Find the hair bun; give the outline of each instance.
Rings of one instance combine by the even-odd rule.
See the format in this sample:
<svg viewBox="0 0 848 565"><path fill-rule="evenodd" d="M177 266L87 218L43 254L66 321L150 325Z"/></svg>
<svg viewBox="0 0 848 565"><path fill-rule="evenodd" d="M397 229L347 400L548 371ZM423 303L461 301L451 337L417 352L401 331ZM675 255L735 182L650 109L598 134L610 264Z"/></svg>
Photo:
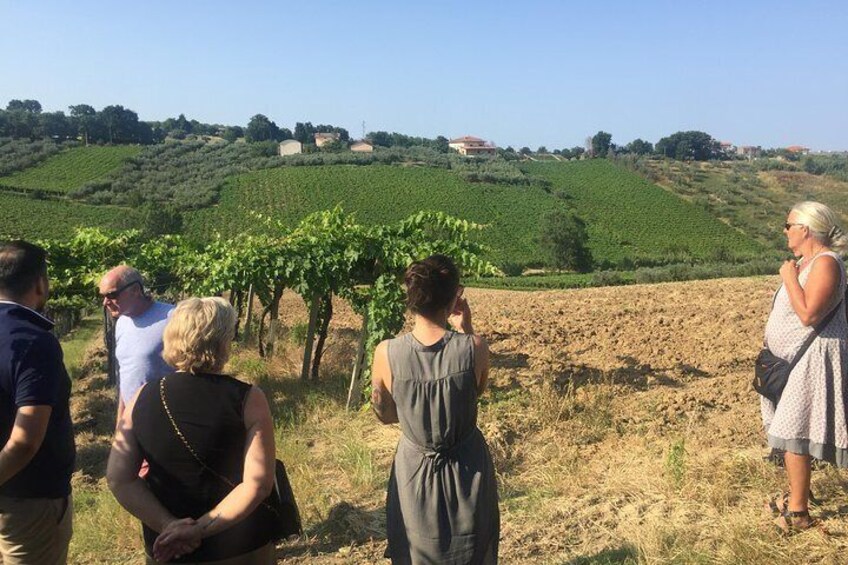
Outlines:
<svg viewBox="0 0 848 565"><path fill-rule="evenodd" d="M404 279L407 289L407 305L412 312L428 315L434 314L447 307L456 295L459 284L459 272L452 260L447 256L436 254L411 264L406 271Z"/></svg>

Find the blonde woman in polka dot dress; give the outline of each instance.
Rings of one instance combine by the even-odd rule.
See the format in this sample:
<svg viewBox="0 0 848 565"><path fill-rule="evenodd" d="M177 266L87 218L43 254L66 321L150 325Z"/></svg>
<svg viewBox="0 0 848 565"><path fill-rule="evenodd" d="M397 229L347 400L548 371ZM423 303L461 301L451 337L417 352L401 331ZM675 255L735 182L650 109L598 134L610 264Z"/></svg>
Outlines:
<svg viewBox="0 0 848 565"><path fill-rule="evenodd" d="M841 257L848 249L848 239L829 208L817 202L802 202L791 209L784 227L788 247L799 260L786 261L780 269L782 281L766 326L765 343L773 354L788 361L792 361L810 334L818 330L818 335L794 367L778 404L762 398L761 411L770 447L785 451L785 464L789 485L789 495L780 495L769 503L770 509L777 515L776 524L786 531L806 529L815 524L808 511L811 457L848 468L848 374L848 325L842 302L846 287L846 271ZM824 327L818 327L836 307L840 308Z"/></svg>

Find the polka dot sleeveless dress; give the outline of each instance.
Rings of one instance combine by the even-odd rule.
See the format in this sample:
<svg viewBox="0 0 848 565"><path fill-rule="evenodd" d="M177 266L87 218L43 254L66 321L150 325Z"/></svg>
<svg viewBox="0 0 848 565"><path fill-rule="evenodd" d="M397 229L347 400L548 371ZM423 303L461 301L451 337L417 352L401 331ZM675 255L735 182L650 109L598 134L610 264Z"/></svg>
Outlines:
<svg viewBox="0 0 848 565"><path fill-rule="evenodd" d="M761 398L761 412L769 446L795 453L805 454L848 468L848 407L845 402L848 398L848 323L842 310L836 313L818 335L792 370L782 396L777 406L765 398ZM781 286L776 295L774 305L766 326L765 343L774 355L789 361L794 358L814 328L804 326L792 307L785 287ZM825 255L833 257L838 263L840 270L839 288L830 306L844 308L845 304L839 305L846 289L846 273L843 261L832 251L815 256L809 264L803 266L798 281L804 287L814 262Z"/></svg>

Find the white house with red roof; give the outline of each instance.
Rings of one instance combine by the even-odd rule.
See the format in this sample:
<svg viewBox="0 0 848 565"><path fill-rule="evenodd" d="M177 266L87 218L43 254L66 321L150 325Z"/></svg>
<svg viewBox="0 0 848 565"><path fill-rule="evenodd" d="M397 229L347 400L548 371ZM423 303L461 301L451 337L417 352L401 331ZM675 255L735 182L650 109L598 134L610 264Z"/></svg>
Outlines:
<svg viewBox="0 0 848 565"><path fill-rule="evenodd" d="M785 147L786 151L800 155L806 155L810 153L810 149L804 146L796 145Z"/></svg>
<svg viewBox="0 0 848 565"><path fill-rule="evenodd" d="M497 153L495 145L477 137L467 135L449 141L449 147L462 155L493 155Z"/></svg>

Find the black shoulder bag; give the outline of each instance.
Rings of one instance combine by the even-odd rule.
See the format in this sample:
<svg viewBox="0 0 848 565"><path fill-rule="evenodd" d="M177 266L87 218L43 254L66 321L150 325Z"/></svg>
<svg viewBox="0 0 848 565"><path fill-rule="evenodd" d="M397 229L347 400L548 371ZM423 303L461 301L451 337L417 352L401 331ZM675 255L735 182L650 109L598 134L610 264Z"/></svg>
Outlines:
<svg viewBox="0 0 848 565"><path fill-rule="evenodd" d="M789 375L797 363L803 356L813 341L826 326L844 303L844 298L839 303L813 330L803 344L791 362L785 360L776 356L765 346L759 353L755 362L755 374L752 385L755 391L766 398L777 404L788 381Z"/></svg>
<svg viewBox="0 0 848 565"><path fill-rule="evenodd" d="M278 541L303 534L302 525L300 514L284 464L280 459L275 460L275 482L274 489L267 499L260 504L273 518L273 541ZM183 435L171 413L165 398L165 378L161 378L159 388L161 401L169 420L177 435L192 456L202 468L232 488L238 486L230 480L207 465L194 450Z"/></svg>

